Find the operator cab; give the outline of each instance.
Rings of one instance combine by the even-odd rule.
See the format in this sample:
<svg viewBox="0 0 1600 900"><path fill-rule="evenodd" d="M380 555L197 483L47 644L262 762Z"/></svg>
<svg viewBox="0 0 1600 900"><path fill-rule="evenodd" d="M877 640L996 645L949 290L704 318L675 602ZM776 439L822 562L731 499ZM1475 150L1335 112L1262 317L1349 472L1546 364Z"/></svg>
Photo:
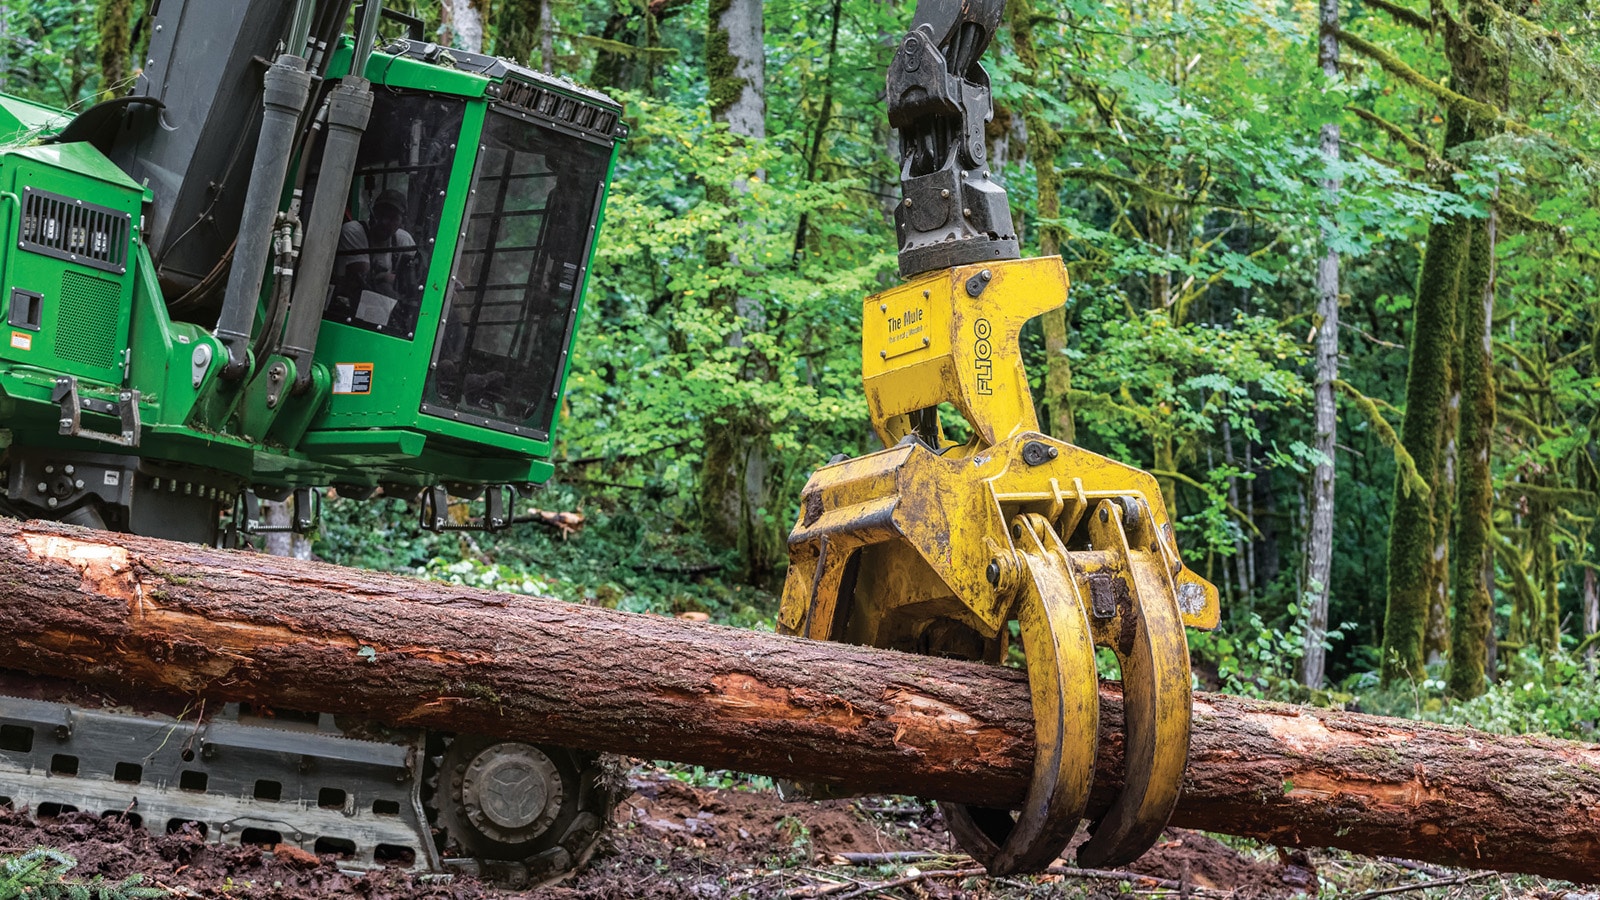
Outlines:
<svg viewBox="0 0 1600 900"><path fill-rule="evenodd" d="M402 39L371 58L365 73L373 83L374 109L361 141L327 293L317 357L333 374L333 395L326 414L311 426L309 437L316 442L318 431L399 428L426 433L429 447L461 456L523 457L522 474L510 481L536 481L546 458L615 150L626 134L619 106L603 95L499 59ZM317 174L311 170L301 196L311 198ZM433 475L450 476L424 458Z"/></svg>

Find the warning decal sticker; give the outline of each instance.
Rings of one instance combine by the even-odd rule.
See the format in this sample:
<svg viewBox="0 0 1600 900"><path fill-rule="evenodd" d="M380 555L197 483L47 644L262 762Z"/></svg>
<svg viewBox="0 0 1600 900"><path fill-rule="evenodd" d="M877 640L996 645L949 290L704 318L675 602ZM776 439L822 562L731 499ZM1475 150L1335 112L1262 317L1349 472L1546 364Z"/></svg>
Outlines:
<svg viewBox="0 0 1600 900"><path fill-rule="evenodd" d="M372 363L336 363L333 390L333 394L359 394L363 395L371 393L374 367Z"/></svg>
<svg viewBox="0 0 1600 900"><path fill-rule="evenodd" d="M12 331L11 335L10 344L13 349L25 351L31 350L31 346L32 336L25 332Z"/></svg>

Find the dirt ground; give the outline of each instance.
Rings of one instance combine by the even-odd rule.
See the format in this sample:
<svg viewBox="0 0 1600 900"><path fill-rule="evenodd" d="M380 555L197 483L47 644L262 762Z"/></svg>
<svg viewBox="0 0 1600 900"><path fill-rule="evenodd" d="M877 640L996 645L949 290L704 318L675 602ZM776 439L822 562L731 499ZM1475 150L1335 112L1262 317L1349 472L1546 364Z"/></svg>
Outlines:
<svg viewBox="0 0 1600 900"><path fill-rule="evenodd" d="M690 782L662 770L642 765L628 776L632 792L616 810L614 828L588 869L563 885L529 892L502 892L469 878L437 879L390 870L350 876L300 850L273 853L207 844L193 834L154 836L109 819L79 813L37 822L23 811L0 808L0 856L15 856L40 845L65 851L79 860L74 879L117 881L133 873L146 873L145 885L163 888L178 897L316 898L342 895L383 900L534 897L569 900L768 898L860 896L1010 898L1044 893L1052 896L1113 897L1128 891L1184 885L1195 898L1223 892L1239 898L1276 898L1316 892L1316 877L1303 857L1258 861L1202 834L1171 829L1160 844L1128 870L1160 880L1085 879L1061 874L996 880L967 874L975 865L955 850L935 806L904 798L868 798L814 802L784 802L773 790ZM900 854L866 861L843 854Z"/></svg>

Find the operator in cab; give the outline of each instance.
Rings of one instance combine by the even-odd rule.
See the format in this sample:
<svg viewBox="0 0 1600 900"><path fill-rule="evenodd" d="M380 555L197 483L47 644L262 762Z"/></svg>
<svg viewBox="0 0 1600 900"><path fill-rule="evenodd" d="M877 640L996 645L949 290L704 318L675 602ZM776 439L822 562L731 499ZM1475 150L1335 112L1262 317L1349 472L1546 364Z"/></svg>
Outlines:
<svg viewBox="0 0 1600 900"><path fill-rule="evenodd" d="M330 317L351 320L386 333L408 333L413 330L417 313L417 288L419 261L414 237L401 226L406 217L407 203L405 195L398 190L386 189L379 193L372 203L368 217L347 222L342 226L333 277L333 296L329 308Z"/></svg>

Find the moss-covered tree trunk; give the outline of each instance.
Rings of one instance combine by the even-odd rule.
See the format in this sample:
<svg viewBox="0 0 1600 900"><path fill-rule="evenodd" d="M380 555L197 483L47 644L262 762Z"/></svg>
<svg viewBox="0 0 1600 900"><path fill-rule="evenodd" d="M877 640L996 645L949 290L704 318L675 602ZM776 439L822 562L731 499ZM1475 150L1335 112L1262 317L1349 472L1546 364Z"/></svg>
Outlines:
<svg viewBox="0 0 1600 900"><path fill-rule="evenodd" d="M99 0L96 12L96 29L98 36L98 62L101 76L100 87L101 99L110 99L125 93L130 74L129 67L133 12L133 0Z"/></svg>
<svg viewBox="0 0 1600 900"><path fill-rule="evenodd" d="M1556 651L1560 645L1560 619L1559 592L1562 570L1557 544L1560 528L1557 521L1558 503L1549 493L1562 494L1560 477L1554 469L1548 469L1534 482L1551 491L1536 498L1531 505L1530 543L1534 552L1534 577L1538 592L1538 602L1529 637L1542 655Z"/></svg>
<svg viewBox="0 0 1600 900"><path fill-rule="evenodd" d="M1449 394L1448 369L1455 338L1454 326L1461 271L1471 229L1469 221L1456 216L1430 225L1413 313L1402 442L1422 477L1430 484L1437 483L1442 431ZM1430 603L1433 596L1432 574L1435 548L1434 492L1417 489L1397 472L1393 494L1388 555L1388 595L1383 638L1382 676L1385 682L1424 675L1425 662L1424 641ZM1453 110L1447 116L1447 149L1467 141L1467 123Z"/></svg>
<svg viewBox="0 0 1600 900"><path fill-rule="evenodd" d="M1492 205L1487 220L1473 228L1463 277L1459 309L1457 448L1459 465L1454 508L1455 555L1452 576L1454 588L1448 684L1452 693L1462 697L1478 696L1485 688L1493 637L1494 540L1491 454L1496 412L1491 333L1496 291L1497 213ZM1508 106L1510 78L1509 57L1494 41L1453 33L1451 60L1461 88L1472 98L1501 110ZM1461 0L1461 19L1480 34L1500 10L1477 0ZM1478 140L1500 132L1499 123L1479 120L1472 128ZM1528 0L1517 0L1508 6L1517 14L1527 10Z"/></svg>
<svg viewBox="0 0 1600 900"><path fill-rule="evenodd" d="M1428 666L1443 663L1450 653L1450 602L1451 546L1455 517L1455 496L1458 472L1458 434L1461 397L1460 374L1460 334L1453 338L1447 374L1448 393L1439 435L1440 444L1437 468L1433 479L1434 543L1428 579L1430 597L1424 639L1424 656ZM1457 294L1457 329L1462 306L1473 302L1464 282ZM1471 236L1478 229L1477 222L1469 226L1468 251L1463 260L1463 268L1469 264Z"/></svg>
<svg viewBox="0 0 1600 900"><path fill-rule="evenodd" d="M1596 645L1592 639L1600 630L1600 587L1597 583L1596 573L1593 562L1583 565L1582 605L1584 624L1584 634L1586 665L1591 673L1596 671Z"/></svg>
<svg viewBox="0 0 1600 900"><path fill-rule="evenodd" d="M1473 697L1483 693L1492 617L1493 564L1492 541L1493 488L1491 474L1491 440L1495 418L1495 398L1492 377L1491 330L1495 291L1494 262L1497 222L1493 212L1488 220L1473 230L1463 281L1460 306L1461 344L1459 432L1458 445L1460 464L1457 487L1451 650L1447 675L1450 691L1459 697Z"/></svg>
<svg viewBox="0 0 1600 900"><path fill-rule="evenodd" d="M1492 636L1494 571L1493 530L1492 438L1496 415L1492 365L1492 326L1495 297L1495 259L1498 219L1492 206L1487 220L1473 229L1464 273L1458 320L1460 332L1458 366L1459 399L1457 441L1459 465L1455 499L1455 560L1451 577L1454 585L1451 651L1447 677L1451 692L1462 697L1478 696L1485 688ZM1483 41L1476 52L1457 52L1456 67L1467 71L1461 85L1472 97L1502 109L1509 100L1509 58L1492 44ZM1462 0L1463 19L1478 28L1493 14L1475 0ZM1481 121L1474 130L1477 137L1491 136L1500 130L1497 124Z"/></svg>
<svg viewBox="0 0 1600 900"><path fill-rule="evenodd" d="M1041 88L1041 66L1033 35L1034 24L1038 16L1032 0L1009 0L1008 11L1014 46L1020 66L1018 77L1029 90L1022 101L1023 119L1028 135L1027 154L1035 169L1037 196L1036 218L1040 221L1040 253L1045 256L1058 255L1061 249L1062 229L1052 221L1059 217L1061 177L1056 167L1056 156L1062 144L1060 135L1045 118L1037 93ZM1041 319L1047 363L1040 417L1049 433L1070 443L1075 440L1075 424L1071 398L1071 365L1066 353L1070 333L1066 306L1045 313Z"/></svg>
<svg viewBox="0 0 1600 900"><path fill-rule="evenodd" d="M705 58L708 83L708 101L713 119L726 124L733 134L751 138L765 137L765 90L763 0L709 0Z"/></svg>
<svg viewBox="0 0 1600 900"><path fill-rule="evenodd" d="M699 511L705 532L714 543L740 551L746 577L756 579L770 571L782 547L777 518L768 508L769 457L768 442L770 426L757 411L731 405L709 420L705 435L705 456L699 487ZM714 121L725 124L731 134L753 140L765 138L763 0L709 0L705 49L709 108ZM709 301L737 323L728 339L731 346L744 346L746 335L765 330L766 311L759 298L744 296L732 285L712 291ZM731 173L730 183L709 186L707 202L732 205L750 173ZM739 262L725 236L707 243L707 267L736 266ZM752 353L744 367L744 378L762 380L771 378L769 363Z"/></svg>
<svg viewBox="0 0 1600 900"><path fill-rule="evenodd" d="M494 49L496 55L513 59L527 65L536 66L540 62L533 57L541 42L541 36L548 26L544 16L546 4L540 0L502 0L495 6L493 15Z"/></svg>

